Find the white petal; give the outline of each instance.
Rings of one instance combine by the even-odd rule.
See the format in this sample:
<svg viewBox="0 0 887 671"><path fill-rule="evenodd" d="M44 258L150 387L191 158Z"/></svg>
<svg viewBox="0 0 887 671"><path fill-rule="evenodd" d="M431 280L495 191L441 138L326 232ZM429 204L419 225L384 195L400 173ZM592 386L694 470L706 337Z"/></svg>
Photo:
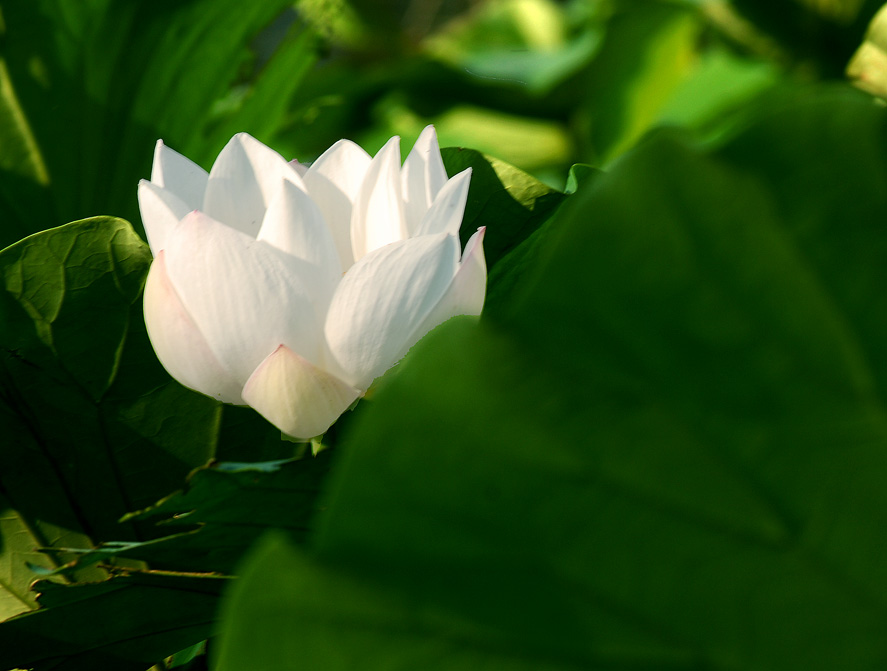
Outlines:
<svg viewBox="0 0 887 671"><path fill-rule="evenodd" d="M170 191L185 203L188 211L202 208L208 176L206 171L189 159L166 146L162 140L158 140L155 146L151 178L153 183Z"/></svg>
<svg viewBox="0 0 887 671"><path fill-rule="evenodd" d="M148 274L144 291L144 314L148 335L159 360L172 377L185 386L224 402L243 404L241 396L241 386L219 362L176 293L166 272L165 253L161 251L153 262Z"/></svg>
<svg viewBox="0 0 887 671"><path fill-rule="evenodd" d="M200 209L213 218L253 237L257 235L267 208L285 179L305 188L297 171L277 153L246 133L239 133L232 138L220 153L210 171L203 205Z"/></svg>
<svg viewBox="0 0 887 671"><path fill-rule="evenodd" d="M296 438L307 439L323 434L359 396L360 392L336 377L315 366L282 344L262 362L248 381L243 391L244 400L284 433Z"/></svg>
<svg viewBox="0 0 887 671"><path fill-rule="evenodd" d="M360 389L366 389L372 381L397 362L415 342L414 332L445 294L458 268L459 244L457 239L447 234L408 239L391 244L372 252L358 262L346 273L337 290L327 317L325 332L330 352L344 373L346 381Z"/></svg>
<svg viewBox="0 0 887 671"><path fill-rule="evenodd" d="M351 226L352 249L355 261L361 259L364 255L389 243L405 239L407 235L405 224L401 189L399 137L395 136L391 138L372 160L354 204Z"/></svg>
<svg viewBox="0 0 887 671"><path fill-rule="evenodd" d="M469 188L472 169L468 168L451 178L444 186L425 215L417 229L417 235L423 235L439 233L446 233L458 236L463 218Z"/></svg>
<svg viewBox="0 0 887 671"><path fill-rule="evenodd" d="M165 246L165 242L169 233L181 219L193 209L188 207L186 203L170 191L145 180L141 180L138 189L138 198L141 216L143 224L151 251L155 257Z"/></svg>
<svg viewBox="0 0 887 671"><path fill-rule="evenodd" d="M340 140L323 153L310 167L303 177L308 192L320 208L326 222L333 235L343 270L347 270L354 261L351 238L352 207L370 164L371 158L362 148L348 140Z"/></svg>
<svg viewBox="0 0 887 671"><path fill-rule="evenodd" d="M334 242L319 209L308 195L292 183L285 181L275 198L271 201L257 239L265 242L303 262L292 266L300 273L303 283L314 301L319 315L324 315L342 274L342 270Z"/></svg>
<svg viewBox="0 0 887 671"><path fill-rule="evenodd" d="M411 236L416 235L419 225L429 208L448 179L442 160L434 127L430 125L423 130L403 165L402 178L403 197L405 202L405 214L407 226Z"/></svg>
<svg viewBox="0 0 887 671"><path fill-rule="evenodd" d="M196 211L183 218L167 242L166 255L168 273L173 286L216 357L243 385L267 354L283 343L314 363L321 358L320 327L309 297L297 273L292 270L292 258L266 243L257 241Z"/></svg>
<svg viewBox="0 0 887 671"><path fill-rule="evenodd" d="M303 179L309 167L308 165L302 163L295 159L289 161L289 164Z"/></svg>
<svg viewBox="0 0 887 671"><path fill-rule="evenodd" d="M481 315L485 299L487 272L482 242L486 228L481 228L467 241L458 271L444 295L425 318L413 335L414 342L418 342L423 336L440 324L457 315Z"/></svg>

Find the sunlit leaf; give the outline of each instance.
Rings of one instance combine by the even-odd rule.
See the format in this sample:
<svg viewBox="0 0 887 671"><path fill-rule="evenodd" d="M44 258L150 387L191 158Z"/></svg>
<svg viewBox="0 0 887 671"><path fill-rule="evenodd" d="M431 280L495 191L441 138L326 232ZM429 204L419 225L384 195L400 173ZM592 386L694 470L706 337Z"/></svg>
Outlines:
<svg viewBox="0 0 887 671"><path fill-rule="evenodd" d="M691 71L700 24L697 13L678 3L640 2L624 5L608 24L605 41L589 72L587 87L589 131L597 164L603 164L621 154L635 143L654 123L676 89Z"/></svg>

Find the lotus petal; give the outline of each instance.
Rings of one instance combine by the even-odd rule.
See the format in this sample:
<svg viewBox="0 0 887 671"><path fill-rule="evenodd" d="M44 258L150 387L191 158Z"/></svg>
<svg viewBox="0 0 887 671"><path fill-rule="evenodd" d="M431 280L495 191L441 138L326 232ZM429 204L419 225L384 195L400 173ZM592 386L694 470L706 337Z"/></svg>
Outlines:
<svg viewBox="0 0 887 671"><path fill-rule="evenodd" d="M290 181L304 189L304 185L297 171L276 152L245 133L239 133L230 140L219 154L209 174L202 211L214 219L255 238L264 218L265 211L285 180Z"/></svg>
<svg viewBox="0 0 887 671"><path fill-rule="evenodd" d="M200 212L193 212L181 221L168 240L166 252L167 272L178 295L219 361L243 384L268 353L283 343L312 362L318 362L321 356L320 326L308 292L291 268L292 258L275 248L220 223Z"/></svg>
<svg viewBox="0 0 887 671"><path fill-rule="evenodd" d="M351 227L352 249L355 261L360 260L364 255L390 243L405 239L407 235L405 223L401 190L399 136L392 137L372 160L354 204Z"/></svg>
<svg viewBox="0 0 887 671"><path fill-rule="evenodd" d="M216 357L177 294L167 274L164 252L160 252L150 268L144 291L144 312L147 331L158 358L168 372L183 385L224 402L242 404L241 386Z"/></svg>
<svg viewBox="0 0 887 671"><path fill-rule="evenodd" d="M151 177L151 181L158 186L170 191L185 203L188 211L202 207L208 178L207 172L195 163L164 144L162 140L158 140L155 147Z"/></svg>
<svg viewBox="0 0 887 671"><path fill-rule="evenodd" d="M271 201L257 239L266 242L300 261L292 266L294 271L299 272L302 281L312 299L319 316L324 316L342 273L339 257L331 234L318 207L306 193L292 183L285 181L277 196Z"/></svg>
<svg viewBox="0 0 887 671"><path fill-rule="evenodd" d="M446 293L458 268L459 241L452 236L441 234L395 242L372 252L356 263L346 274L336 292L326 320L325 333L330 351L345 374L345 380L357 388L366 389L372 381L399 360L414 343L412 339L417 328Z"/></svg>
<svg viewBox="0 0 887 671"><path fill-rule="evenodd" d="M311 363L285 346L281 345L262 362L246 383L243 393L244 400L283 432L295 438L308 439L323 434L360 395L360 391Z"/></svg>
<svg viewBox="0 0 887 671"><path fill-rule="evenodd" d="M411 236L418 234L417 230L425 215L448 179L443 163L434 126L429 125L421 133L404 163L401 176L407 226Z"/></svg>
<svg viewBox="0 0 887 671"><path fill-rule="evenodd" d="M321 211L334 239L343 271L347 270L354 262L351 238L352 215L353 205L365 177L371 161L370 156L356 144L347 140L340 140L327 150L312 164L303 177L308 192Z"/></svg>
<svg viewBox="0 0 887 671"><path fill-rule="evenodd" d="M190 210L185 203L171 192L145 180L141 180L138 189L138 196L140 211L148 242L154 257L164 248L168 234Z"/></svg>
<svg viewBox="0 0 887 671"><path fill-rule="evenodd" d="M417 227L415 235L418 236L439 233L447 233L458 236L463 219L472 170L469 168L452 177L443 187Z"/></svg>

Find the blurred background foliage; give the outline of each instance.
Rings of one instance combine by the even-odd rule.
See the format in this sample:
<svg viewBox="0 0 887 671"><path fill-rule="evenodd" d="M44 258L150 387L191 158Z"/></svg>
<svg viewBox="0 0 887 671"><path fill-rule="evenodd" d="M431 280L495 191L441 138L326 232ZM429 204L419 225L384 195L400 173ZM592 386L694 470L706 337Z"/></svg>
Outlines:
<svg viewBox="0 0 887 671"><path fill-rule="evenodd" d="M407 147L427 123L435 123L443 146L468 146L510 162L557 188L564 188L569 165L583 162L604 168L654 126L668 124L692 127L704 138L718 138L735 126L743 105L777 85L839 78L880 3L876 0L389 0L265 0L248 4L231 0L16 0L0 4L0 248L36 231L88 216L110 214L139 223L135 195L136 180L149 176L152 145L158 138L207 167L231 134L244 129L288 156L309 162L341 136L356 140L373 153L390 135L399 134Z"/></svg>

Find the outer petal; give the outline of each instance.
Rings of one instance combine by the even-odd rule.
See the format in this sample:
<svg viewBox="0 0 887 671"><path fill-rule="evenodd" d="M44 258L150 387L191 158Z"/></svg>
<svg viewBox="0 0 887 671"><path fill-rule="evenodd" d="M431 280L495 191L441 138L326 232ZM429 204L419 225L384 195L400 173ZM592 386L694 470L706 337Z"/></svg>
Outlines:
<svg viewBox="0 0 887 671"><path fill-rule="evenodd" d="M486 228L479 228L466 243L459 269L443 297L431 311L412 335L411 340L416 342L438 325L457 315L480 315L484 305L487 279L487 272L482 242Z"/></svg>
<svg viewBox="0 0 887 671"><path fill-rule="evenodd" d="M219 362L179 298L167 275L165 255L161 250L150 268L144 291L144 313L148 335L159 359L166 370L183 385L224 402L242 404L241 386Z"/></svg>
<svg viewBox="0 0 887 671"><path fill-rule="evenodd" d="M151 178L153 183L170 191L185 203L188 211L202 207L208 176L206 171L189 159L166 146L162 140L158 140L155 146Z"/></svg>
<svg viewBox="0 0 887 671"><path fill-rule="evenodd" d="M355 261L360 260L365 254L393 242L405 239L407 235L405 224L401 189L399 137L395 136L391 138L372 160L354 204L351 226L352 249Z"/></svg>
<svg viewBox="0 0 887 671"><path fill-rule="evenodd" d="M351 226L353 205L365 177L371 161L370 156L356 144L348 140L340 140L323 153L310 167L303 178L309 194L320 209L335 241L343 270L347 270L354 262L351 238Z"/></svg>
<svg viewBox="0 0 887 671"><path fill-rule="evenodd" d="M429 208L448 179L442 160L434 127L430 125L423 130L403 165L402 176L402 184L407 226L411 236L415 235L422 220Z"/></svg>
<svg viewBox="0 0 887 671"><path fill-rule="evenodd" d="M444 186L426 213L417 229L416 235L424 235L438 233L446 233L458 236L462 222L469 188L472 170L469 168L452 177Z"/></svg>
<svg viewBox="0 0 887 671"><path fill-rule="evenodd" d="M348 383L365 390L373 380L397 362L416 341L411 339L416 329L439 302L449 287L458 267L459 245L457 239L447 234L410 239L391 244L369 254L354 265L343 278L335 295L326 320L325 332L330 351L343 372Z"/></svg>
<svg viewBox="0 0 887 671"><path fill-rule="evenodd" d="M285 179L305 188L296 169L274 151L246 133L239 133L232 138L219 154L209 174L202 210L213 218L253 237L257 235L267 208Z"/></svg>
<svg viewBox="0 0 887 671"><path fill-rule="evenodd" d="M283 343L312 362L318 362L321 355L319 322L310 299L298 275L291 267L293 259L275 248L217 222L200 212L193 212L182 220L167 243L166 254L169 277L184 305L220 362L243 385L267 354Z"/></svg>
<svg viewBox="0 0 887 671"><path fill-rule="evenodd" d="M331 234L326 225L319 209L307 194L294 184L284 180L282 187L271 201L257 238L304 262L292 266L301 273L302 281L311 296L320 315L325 315L328 306L342 273L339 257Z"/></svg>
<svg viewBox="0 0 887 671"><path fill-rule="evenodd" d="M164 247L168 235L181 219L191 211L187 204L170 191L145 180L141 180L138 189L138 198L142 220L150 247L155 258Z"/></svg>
<svg viewBox="0 0 887 671"><path fill-rule="evenodd" d="M338 378L315 366L282 344L262 362L248 381L243 391L244 400L283 432L296 438L307 439L323 434L358 397L361 393Z"/></svg>

